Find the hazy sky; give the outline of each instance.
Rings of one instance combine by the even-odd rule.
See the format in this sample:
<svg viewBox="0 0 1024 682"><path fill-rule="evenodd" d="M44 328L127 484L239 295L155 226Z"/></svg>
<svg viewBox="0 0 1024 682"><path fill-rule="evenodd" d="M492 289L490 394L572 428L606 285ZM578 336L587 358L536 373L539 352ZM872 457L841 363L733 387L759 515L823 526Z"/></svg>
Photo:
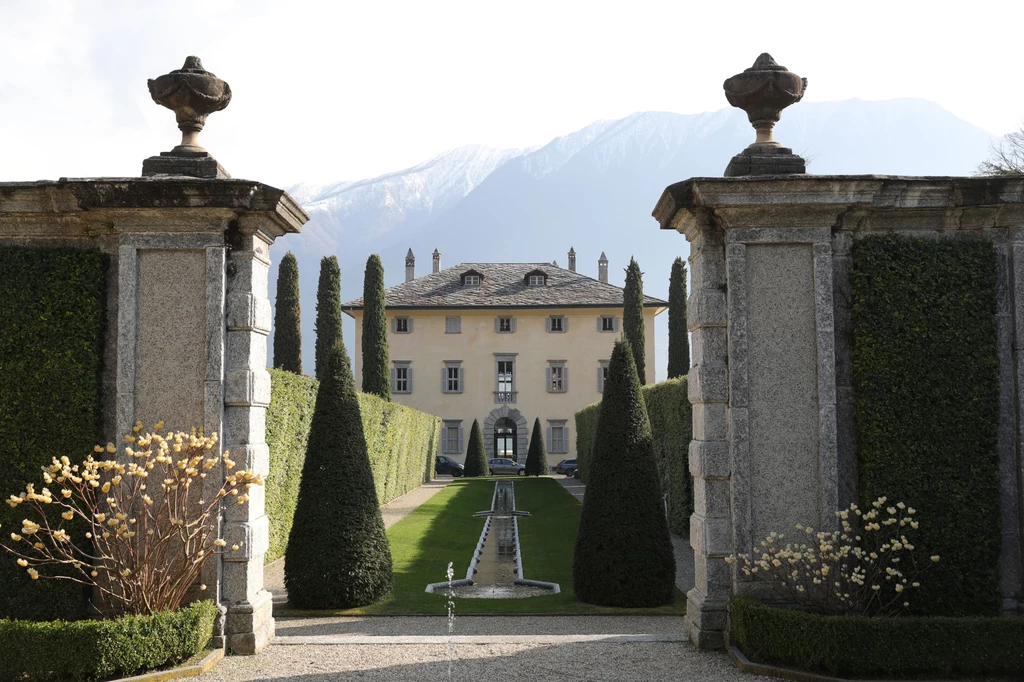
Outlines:
<svg viewBox="0 0 1024 682"><path fill-rule="evenodd" d="M927 98L991 132L1001 134L1017 128L1024 116L1024 79L1018 33L1024 23L1024 1L769 2L713 1L521 2L501 3L485 0L280 2L256 1L99 2L0 0L0 180L26 180L64 176L139 175L143 158L171 148L180 138L171 112L151 102L145 80L181 67L185 55L200 55L206 68L229 82L235 95L229 108L210 117L200 140L233 175L284 186L302 180L358 179L413 165L446 149L468 143L510 147L538 145L601 118L618 118L643 109L693 113L725 107L722 80L751 65L762 50L809 80L807 100Z"/></svg>

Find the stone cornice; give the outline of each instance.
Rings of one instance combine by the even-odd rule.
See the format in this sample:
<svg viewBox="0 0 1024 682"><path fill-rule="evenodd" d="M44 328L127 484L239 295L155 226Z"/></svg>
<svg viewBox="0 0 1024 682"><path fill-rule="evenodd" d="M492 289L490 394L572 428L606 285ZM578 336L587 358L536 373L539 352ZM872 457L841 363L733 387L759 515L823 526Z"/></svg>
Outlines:
<svg viewBox="0 0 1024 682"><path fill-rule="evenodd" d="M55 181L18 182L0 183L0 236L12 237L33 236L97 236L126 232L224 230L234 220L259 221L262 230L277 236L300 231L309 216L285 191L256 182L236 179L202 179L178 177L129 178L63 179Z"/></svg>
<svg viewBox="0 0 1024 682"><path fill-rule="evenodd" d="M946 229L971 229L1017 227L1024 225L1024 175L997 177L929 177L826 175L779 176L694 178L671 185L665 189L652 214L663 229L676 229L692 239L697 232L718 229L772 227L779 228L834 225L842 229L888 229L888 217L896 217L896 211L904 222L912 215L932 221L938 216Z"/></svg>

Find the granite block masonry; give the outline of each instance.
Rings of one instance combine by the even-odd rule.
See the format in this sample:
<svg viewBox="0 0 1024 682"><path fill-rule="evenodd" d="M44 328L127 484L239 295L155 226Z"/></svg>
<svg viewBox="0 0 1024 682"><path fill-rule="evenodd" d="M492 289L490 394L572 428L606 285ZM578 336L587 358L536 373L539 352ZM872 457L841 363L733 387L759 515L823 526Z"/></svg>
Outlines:
<svg viewBox="0 0 1024 682"><path fill-rule="evenodd" d="M857 499L857 469L854 451L850 324L850 254L853 241L868 234L896 233L911 237L955 240L970 236L993 241L997 253L1000 386L999 448L1003 537L1000 570L1004 612L1024 614L1024 394L1020 389L1024 369L1024 177L955 178L783 175L690 179L667 187L653 212L662 229L678 230L691 243L688 324L693 340L690 399L693 405L693 436L688 453L695 490L690 540L695 554L695 585L689 594L684 628L699 648L721 647L731 594L758 594L761 588L723 561L731 553L749 553L766 533L814 520L820 529L834 525L832 513Z"/></svg>
<svg viewBox="0 0 1024 682"><path fill-rule="evenodd" d="M277 237L298 231L309 218L284 191L247 180L187 177L180 174L133 178L63 179L56 181L0 183L0 245L97 249L112 257L108 286L104 389L105 397L104 431L109 442L119 442L139 418L149 425L162 418L173 430L196 428L219 433L221 453L229 449L238 466L269 474L269 456L265 438L265 412L269 399L269 376L266 370L266 340L270 326L268 291L269 246ZM263 558L269 534L261 487L253 487L248 504L224 506L221 533L232 543L244 540L244 551L207 562L201 581L209 587L202 597L216 596L222 611L214 645L226 645L232 653L255 654L274 636L270 593L263 588ZM220 476L208 478L204 489L218 490L226 471L219 469Z"/></svg>

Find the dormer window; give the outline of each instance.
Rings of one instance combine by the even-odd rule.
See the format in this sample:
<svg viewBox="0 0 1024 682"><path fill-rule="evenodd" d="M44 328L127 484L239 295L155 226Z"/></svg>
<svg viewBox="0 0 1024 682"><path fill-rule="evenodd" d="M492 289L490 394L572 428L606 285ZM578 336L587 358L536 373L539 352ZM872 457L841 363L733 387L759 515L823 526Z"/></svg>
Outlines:
<svg viewBox="0 0 1024 682"><path fill-rule="evenodd" d="M475 270L468 270L467 272L463 273L461 277L462 285L465 287L478 287L482 285L483 276L481 273Z"/></svg>
<svg viewBox="0 0 1024 682"><path fill-rule="evenodd" d="M526 274L525 278L525 282L527 285L532 287L537 286L546 286L547 274L540 270L534 270Z"/></svg>

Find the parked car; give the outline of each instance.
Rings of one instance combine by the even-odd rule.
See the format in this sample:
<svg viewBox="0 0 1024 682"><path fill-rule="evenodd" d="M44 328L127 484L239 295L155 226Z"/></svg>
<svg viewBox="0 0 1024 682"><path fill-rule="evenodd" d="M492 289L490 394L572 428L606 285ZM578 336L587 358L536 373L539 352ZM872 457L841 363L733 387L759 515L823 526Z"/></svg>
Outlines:
<svg viewBox="0 0 1024 682"><path fill-rule="evenodd" d="M574 457L573 459L564 459L557 464L554 469L555 473L563 474L568 477L573 477L574 474L577 468L577 461Z"/></svg>
<svg viewBox="0 0 1024 682"><path fill-rule="evenodd" d="M435 459L435 475L445 474L449 474L454 477L461 477L464 473L464 465L461 464L445 456L437 456Z"/></svg>
<svg viewBox="0 0 1024 682"><path fill-rule="evenodd" d="M504 475L502 474L512 475L525 476L525 467L510 459L500 458L488 459L490 475Z"/></svg>

